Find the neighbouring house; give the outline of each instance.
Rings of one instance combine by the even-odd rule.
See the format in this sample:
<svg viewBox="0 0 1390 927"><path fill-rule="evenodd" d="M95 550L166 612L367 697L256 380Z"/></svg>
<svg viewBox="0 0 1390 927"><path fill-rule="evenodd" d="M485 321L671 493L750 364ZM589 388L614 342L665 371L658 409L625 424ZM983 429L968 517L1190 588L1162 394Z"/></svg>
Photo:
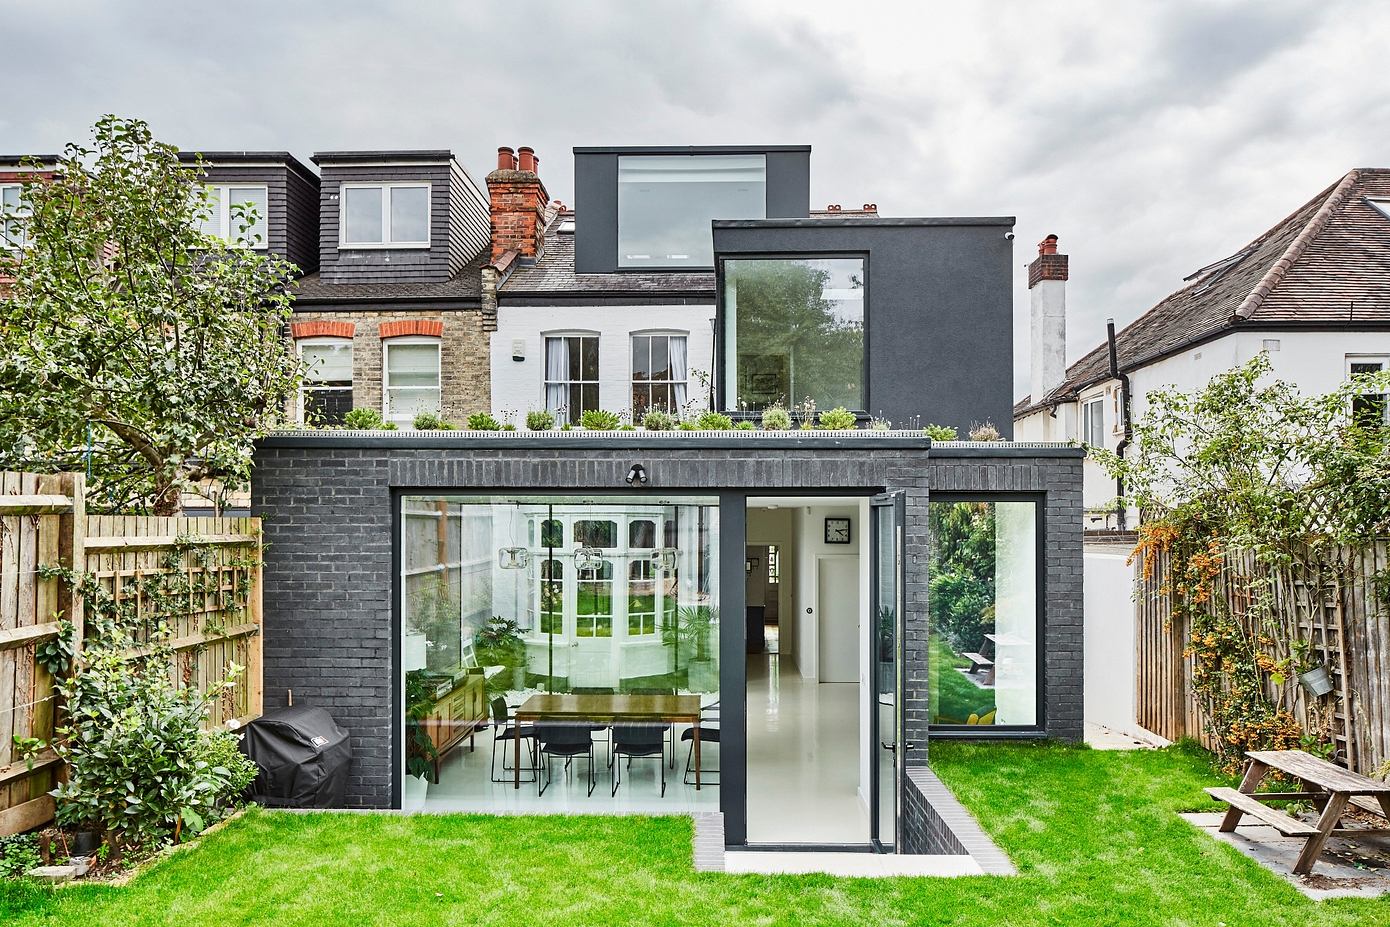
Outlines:
<svg viewBox="0 0 1390 927"><path fill-rule="evenodd" d="M1065 356L1067 255L1058 254L1056 236L1046 239L1029 270L1033 355L1029 394L1013 410L1017 438L1030 441L1075 441L1116 451L1127 441L1126 422L1144 413L1148 392L1163 385L1190 391L1206 384L1212 375L1242 364L1260 352L1269 354L1274 376L1293 382L1311 394L1335 390L1350 374L1383 370L1390 366L1390 169L1354 169L1234 254L1193 272L1181 287L1114 335L1115 360L1105 341L1069 366ZM1120 488L1092 461L1085 464L1084 493L1088 527L1135 527L1133 513L1121 513L1114 504ZM1383 396L1367 396L1361 405L1362 413L1384 419L1388 408Z"/></svg>
<svg viewBox="0 0 1390 927"><path fill-rule="evenodd" d="M25 247L25 238L21 220L25 212L23 188L27 184L51 179L59 159L58 155L23 156L0 155L0 248L13 251ZM0 277L0 286L7 281L13 282L12 278Z"/></svg>
<svg viewBox="0 0 1390 927"><path fill-rule="evenodd" d="M320 169L317 200L297 218L317 231L316 266L298 282L291 333L307 362L309 371L294 416L297 421L333 425L355 406L378 410L387 421L409 428L418 412L426 412L457 420L489 407L488 338L495 321L481 300L481 270L489 255L488 199L448 150L317 152L312 159Z"/></svg>
<svg viewBox="0 0 1390 927"><path fill-rule="evenodd" d="M943 737L1080 738L1082 702L1080 448L1056 444L931 444L921 423L1009 422L1012 218L881 218L874 209L811 215L808 147L577 148L574 211L549 200L533 150L503 148L487 180L490 233L476 259L477 301L481 353L438 362L479 377L476 408L518 413L550 407L565 425L589 410L718 408L744 420L779 402L854 411L846 425L888 418L895 428L823 430L284 431L257 443L252 509L265 518L265 703L324 706L351 732L356 757L347 800L352 807L420 810L643 813L721 811L727 844L840 846L902 852L968 852L972 840L930 769L930 742ZM368 286L398 294L413 284L335 278L430 272L443 287L470 269L406 253L404 269L372 263L385 247L336 256L352 183L413 182L401 156L321 157L324 255L297 310L303 322L340 323L399 304L371 292L357 304L312 302Z"/></svg>

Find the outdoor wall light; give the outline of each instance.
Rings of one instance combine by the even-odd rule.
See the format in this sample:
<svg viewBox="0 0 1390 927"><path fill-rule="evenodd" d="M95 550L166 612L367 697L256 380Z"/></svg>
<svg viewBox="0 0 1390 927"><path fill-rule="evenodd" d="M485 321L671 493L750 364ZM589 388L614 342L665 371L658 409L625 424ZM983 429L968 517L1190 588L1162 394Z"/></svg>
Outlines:
<svg viewBox="0 0 1390 927"><path fill-rule="evenodd" d="M525 569L529 564L529 553L527 549L522 547L507 547L499 550L498 561L499 569Z"/></svg>
<svg viewBox="0 0 1390 927"><path fill-rule="evenodd" d="M643 465L639 463L635 463L630 468L625 479L628 484L634 486L640 485L645 486L648 482L648 475Z"/></svg>

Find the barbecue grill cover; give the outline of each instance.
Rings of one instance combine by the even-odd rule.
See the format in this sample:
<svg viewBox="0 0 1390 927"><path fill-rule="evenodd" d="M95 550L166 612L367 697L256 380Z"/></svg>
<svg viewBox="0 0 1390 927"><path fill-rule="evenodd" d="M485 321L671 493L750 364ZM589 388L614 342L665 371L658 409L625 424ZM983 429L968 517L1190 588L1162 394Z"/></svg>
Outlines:
<svg viewBox="0 0 1390 927"><path fill-rule="evenodd" d="M337 724L324 709L309 707L291 707L270 712L250 723L241 742L242 751L258 765L259 773L251 788L251 799L265 806L299 808L330 808L343 806L352 751L348 733Z"/></svg>

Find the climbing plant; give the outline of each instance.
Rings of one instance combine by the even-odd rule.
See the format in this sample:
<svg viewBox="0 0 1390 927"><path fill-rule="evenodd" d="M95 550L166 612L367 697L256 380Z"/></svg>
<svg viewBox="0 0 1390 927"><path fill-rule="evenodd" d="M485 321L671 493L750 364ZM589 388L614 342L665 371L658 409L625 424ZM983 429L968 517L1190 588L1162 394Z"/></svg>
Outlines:
<svg viewBox="0 0 1390 927"><path fill-rule="evenodd" d="M1272 378L1269 358L1262 354L1190 393L1161 388L1147 394L1147 408L1134 425L1135 441L1126 459L1096 448L1091 453L1126 486L1127 501L1144 513L1136 555L1189 632L1185 653L1193 662L1193 691L1223 764L1234 767L1247 749L1304 746L1327 752L1329 735L1324 714L1314 705L1307 731L1287 708L1284 691L1309 664L1312 643L1304 639L1286 596L1277 595L1277 576L1322 577L1343 567L1337 552L1358 549L1390 532L1390 432L1381 416L1366 415L1390 390L1386 374L1358 375L1326 395L1304 395L1292 384Z"/></svg>

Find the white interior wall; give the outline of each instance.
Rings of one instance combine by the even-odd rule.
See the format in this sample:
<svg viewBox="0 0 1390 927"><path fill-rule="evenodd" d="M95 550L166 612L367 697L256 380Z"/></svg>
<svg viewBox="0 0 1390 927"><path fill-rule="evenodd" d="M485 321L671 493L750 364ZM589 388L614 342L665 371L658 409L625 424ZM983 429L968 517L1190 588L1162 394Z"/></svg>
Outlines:
<svg viewBox="0 0 1390 927"><path fill-rule="evenodd" d="M795 507L780 507L774 510L750 507L747 512L746 541L749 545L777 545L782 553L781 580L778 586L778 606L779 650L783 667L798 665L797 633L796 580L800 572L793 552L797 528L794 523L796 511Z"/></svg>

